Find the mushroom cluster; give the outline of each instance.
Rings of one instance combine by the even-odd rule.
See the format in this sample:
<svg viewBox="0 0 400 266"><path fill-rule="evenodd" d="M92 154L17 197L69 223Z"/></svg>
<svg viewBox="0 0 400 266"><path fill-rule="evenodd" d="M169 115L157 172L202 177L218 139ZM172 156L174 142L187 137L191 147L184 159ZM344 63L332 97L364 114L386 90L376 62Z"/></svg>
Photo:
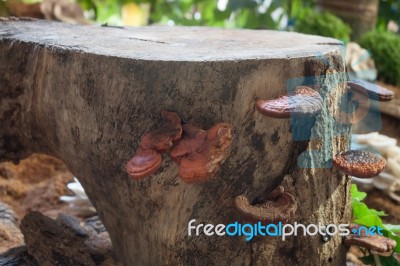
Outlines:
<svg viewBox="0 0 400 266"><path fill-rule="evenodd" d="M356 149L364 149L379 152L387 160L387 165L384 171L378 175L374 177L366 179L353 178L353 180L358 186L364 190L369 190L374 187L381 190L390 197L400 203L400 147L395 144L397 144L397 140L378 133L378 131L366 134L354 134L352 138L352 146Z"/></svg>
<svg viewBox="0 0 400 266"><path fill-rule="evenodd" d="M201 182L215 175L219 170L221 162L227 157L231 141L231 125L224 123L217 124L207 131L200 129L190 124L183 125L183 138L173 149L170 154L171 158L180 165L179 174L182 180L187 183Z"/></svg>
<svg viewBox="0 0 400 266"><path fill-rule="evenodd" d="M176 113L172 112L162 111L161 115L164 121L164 125L144 135L141 140L139 147L136 152L136 153L128 162L126 168L129 175L134 179L141 179L152 174L158 170L162 163L161 155L167 151L176 143L181 139L182 131L181 118Z"/></svg>
<svg viewBox="0 0 400 266"><path fill-rule="evenodd" d="M154 130L144 135L135 154L128 162L126 166L126 171L132 178L137 180L149 176L158 170L162 163L162 154L169 151L172 160L179 164L179 174L182 180L186 183L194 183L207 181L217 173L220 168L220 166L227 157L229 153L232 136L232 125L225 123L216 124L210 129L206 131L196 127L186 122L183 122L179 115L174 112L162 111L162 117L165 123L162 127Z"/></svg>

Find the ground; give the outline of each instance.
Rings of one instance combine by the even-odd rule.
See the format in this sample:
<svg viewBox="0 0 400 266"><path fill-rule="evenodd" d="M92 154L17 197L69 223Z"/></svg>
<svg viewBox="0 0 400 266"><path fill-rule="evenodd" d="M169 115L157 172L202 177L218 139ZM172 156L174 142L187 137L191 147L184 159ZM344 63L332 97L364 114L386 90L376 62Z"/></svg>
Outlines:
<svg viewBox="0 0 400 266"><path fill-rule="evenodd" d="M55 218L61 212L70 213L68 205L59 200L59 196L64 195L70 195L71 193L67 188L66 184L72 180L73 176L67 169L61 160L48 156L35 154L16 165L11 162L0 163L0 201L11 206L19 221L23 218L25 214L31 211L39 211L50 217ZM5 251L11 247L23 244L23 238L16 234L9 237L3 235L7 233L2 231L0 225L0 252Z"/></svg>

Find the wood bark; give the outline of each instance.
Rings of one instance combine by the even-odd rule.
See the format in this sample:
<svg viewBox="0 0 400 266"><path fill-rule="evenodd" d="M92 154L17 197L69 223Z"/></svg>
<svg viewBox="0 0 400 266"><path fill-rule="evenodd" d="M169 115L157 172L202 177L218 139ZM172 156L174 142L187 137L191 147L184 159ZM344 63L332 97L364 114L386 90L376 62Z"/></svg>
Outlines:
<svg viewBox="0 0 400 266"><path fill-rule="evenodd" d="M187 223L194 218L199 223L226 224L243 219L233 208L232 200L238 195L245 194L252 199L264 196L280 183L295 196L299 207L292 222L324 224L349 222L349 182L345 176L330 168L319 168L317 161L328 162L334 154L347 148L350 131L349 126L337 134L332 118L344 89L345 76L340 43L333 39L285 32L217 29L193 27L168 27L116 28L92 26L73 26L60 23L40 21L2 21L0 25L0 144L0 159L16 161L33 153L46 153L63 159L73 174L78 177L97 210L112 239L115 252L122 265L343 265L345 261L345 249L338 235L324 244L318 235L290 237L284 242L278 237L258 237L246 242L244 237L188 236ZM125 172L125 164L135 152L143 135L162 124L160 111L175 109L199 128L207 129L219 122L230 123L234 128L231 152L218 174L210 181L202 184L185 184L178 178L178 166L165 155L161 169L151 176L140 181L131 180ZM287 92L286 85L295 80L307 83L306 77L314 77L313 85L324 97L324 109L310 125L299 125L313 140L296 141L290 119L283 120L264 117L254 109L256 98L273 99ZM299 154L310 155L309 163L312 168L301 168L296 165ZM320 150L318 156L312 156L311 150Z"/></svg>

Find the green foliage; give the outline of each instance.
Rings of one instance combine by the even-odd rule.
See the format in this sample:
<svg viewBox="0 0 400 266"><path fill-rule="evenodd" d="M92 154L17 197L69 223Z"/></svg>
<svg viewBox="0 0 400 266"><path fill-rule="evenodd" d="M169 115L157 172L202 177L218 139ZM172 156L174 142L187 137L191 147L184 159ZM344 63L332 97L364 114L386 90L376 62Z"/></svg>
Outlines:
<svg viewBox="0 0 400 266"><path fill-rule="evenodd" d="M294 0L293 3L289 0L272 0L268 9L262 10L263 1L255 0L228 0L225 9L218 8L218 1L214 0L172 0L168 1L160 0L114 0L110 1L100 0L75 0L86 10L92 10L94 14L94 19L99 22L113 22L109 19L121 20L121 7L129 2L133 2L137 4L148 3L151 5L150 14L150 23L166 24L168 22L172 22L177 25L200 26L210 26L240 28L265 29L277 29L284 13L286 16L285 7L295 7L299 6L299 2L308 2L312 0ZM276 19L272 19L272 13L279 8L282 8L282 15Z"/></svg>
<svg viewBox="0 0 400 266"><path fill-rule="evenodd" d="M394 33L378 31L373 31L366 34L362 37L360 41L360 45L364 48L370 51L375 62L377 67L378 73L379 78L388 83L400 86L400 37Z"/></svg>
<svg viewBox="0 0 400 266"><path fill-rule="evenodd" d="M383 266L400 266L400 264L398 260L393 256L387 256L389 257L382 256L378 256L380 261L380 264ZM368 255L370 256L365 256L360 258L360 259L364 264L369 265L375 265L376 263L373 255Z"/></svg>
<svg viewBox="0 0 400 266"><path fill-rule="evenodd" d="M299 14L295 24L295 31L296 31L308 34L318 35L335 38L346 42L350 40L351 28L339 18L329 12L325 12L319 13L310 8L306 8L301 12Z"/></svg>
<svg viewBox="0 0 400 266"><path fill-rule="evenodd" d="M165 24L168 22L172 22L177 25L202 26L210 26L234 28L269 29L277 29L285 17L291 19L297 16L300 10L313 4L314 0L271 0L268 9L265 5L266 1L254 0L227 0L227 5L223 8L218 8L218 0L114 0L75 0L86 10L92 11L94 20L102 23L107 22L111 23L119 20L121 24L121 7L125 4L133 2L137 4L146 3L150 4L150 23ZM272 14L279 10L277 18L273 18ZM24 0L27 1L37 1L35 0Z"/></svg>
<svg viewBox="0 0 400 266"><path fill-rule="evenodd" d="M364 192L360 192L354 183L351 187L351 204L353 212L353 222L357 224L363 225L368 227L375 226L380 226L383 230L383 234L387 237L391 238L397 242L397 247L393 250L396 252L400 252L400 238L395 233L400 230L400 226L395 225L383 224L383 223L380 217L385 216L384 212L369 208L363 201L367 194ZM380 261L383 266L400 265L396 258L392 255L388 257L378 256ZM360 258L365 264L370 265L375 265L374 257L371 255Z"/></svg>
<svg viewBox="0 0 400 266"><path fill-rule="evenodd" d="M378 28L386 29L386 27L389 21L392 20L398 23L399 22L400 14L400 0L379 0L379 5Z"/></svg>

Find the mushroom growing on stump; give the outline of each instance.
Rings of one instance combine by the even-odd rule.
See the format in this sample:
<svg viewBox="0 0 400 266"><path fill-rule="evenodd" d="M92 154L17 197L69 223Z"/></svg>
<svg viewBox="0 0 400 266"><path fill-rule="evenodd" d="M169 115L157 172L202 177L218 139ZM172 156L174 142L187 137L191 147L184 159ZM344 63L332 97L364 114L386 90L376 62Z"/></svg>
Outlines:
<svg viewBox="0 0 400 266"><path fill-rule="evenodd" d="M134 179L141 179L150 175L157 171L161 164L162 163L161 154L170 149L173 145L175 143L181 139L182 132L181 117L174 112L162 111L161 115L164 121L164 125L160 128L154 130L144 135L141 140L140 145L135 154L127 163L126 168L127 173Z"/></svg>
<svg viewBox="0 0 400 266"><path fill-rule="evenodd" d="M214 176L218 171L222 162L225 160L229 152L232 136L231 137L232 125L225 123L215 124L211 129L206 131L198 128L190 124L183 124L183 138L174 148L170 153L172 159L179 164L179 175L184 182L189 183L203 182Z"/></svg>
<svg viewBox="0 0 400 266"><path fill-rule="evenodd" d="M394 92L392 91L377 85L360 79L355 79L355 78L348 81L347 84L350 89L350 90L354 90L358 91L362 93L368 93L371 99L376 100L374 99L381 101L391 101L394 97Z"/></svg>
<svg viewBox="0 0 400 266"><path fill-rule="evenodd" d="M318 92L308 87L302 86L298 86L295 91L284 95L276 99L270 100L258 100L256 103L256 107L259 112L266 116L283 119L288 118L292 116L297 116L301 117L306 116L312 116L317 114L321 111L323 103L323 99Z"/></svg>
<svg viewBox="0 0 400 266"><path fill-rule="evenodd" d="M345 174L361 178L368 178L376 176L381 173L384 169L386 165L386 160L380 156L366 151L360 150L351 150L340 153L333 158L333 166Z"/></svg>
<svg viewBox="0 0 400 266"><path fill-rule="evenodd" d="M275 189L269 194L265 197L266 201L264 203L256 204L252 205L247 197L244 195L237 196L234 201L234 205L239 212L243 216L251 221L257 222L259 221L271 223L280 222L288 222L293 216L297 209L297 203L295 199L292 195L287 192L284 192L284 188L280 186Z"/></svg>
<svg viewBox="0 0 400 266"><path fill-rule="evenodd" d="M380 253L385 253L392 252L397 245L396 241L392 239L378 234L374 235L367 235L362 229L360 234L351 234L344 237L344 244L349 246L353 245L365 248L375 254ZM350 231L352 231L351 227L352 228L358 228L360 225L351 225Z"/></svg>

